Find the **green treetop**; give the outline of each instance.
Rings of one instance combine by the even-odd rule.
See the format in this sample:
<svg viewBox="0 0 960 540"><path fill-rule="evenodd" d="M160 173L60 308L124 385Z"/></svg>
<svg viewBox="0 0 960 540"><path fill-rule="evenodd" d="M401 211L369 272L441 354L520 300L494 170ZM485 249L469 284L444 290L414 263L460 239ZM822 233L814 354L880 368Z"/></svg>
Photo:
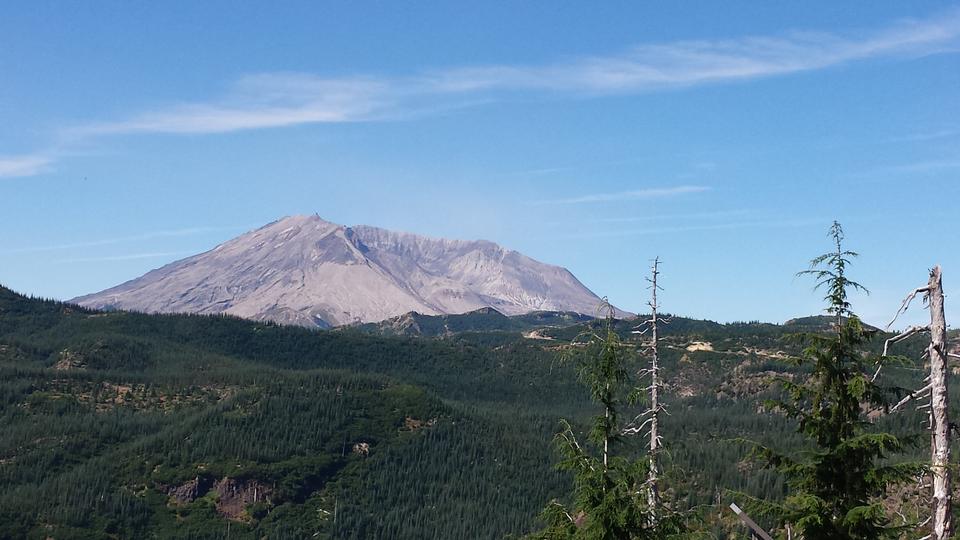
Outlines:
<svg viewBox="0 0 960 540"><path fill-rule="evenodd" d="M620 420L621 410L631 402L631 380L626 366L629 350L621 341L614 328L611 308L601 330L590 334L585 347L576 350L579 379L589 388L592 399L603 407L603 412L595 417L585 445L580 444L570 423L562 421L563 429L555 439L562 458L558 468L573 472L574 486L571 506L553 499L541 515L549 527L529 537L538 540L568 539L599 540L629 539L633 540L670 538L682 530L676 518L653 521L647 505L647 486L649 461L628 459L615 453L615 447L620 443L623 426Z"/></svg>
<svg viewBox="0 0 960 540"><path fill-rule="evenodd" d="M835 221L829 232L836 249L812 260L810 269L800 273L817 278L817 288L826 288L827 312L836 317L835 332L828 335L806 334L798 336L806 346L798 362L812 366L810 378L803 383L780 379L787 394L786 399L767 403L798 422L797 430L811 442L810 449L793 458L768 447L757 446L754 452L767 467L775 468L786 476L789 492L782 505L764 505L777 515L782 524L788 524L806 540L873 539L896 536L903 528L892 526L882 506L881 499L889 486L908 479L919 470L914 464L891 464L889 458L902 450L902 442L892 434L875 431L865 415L866 410L887 407L884 391L868 376L868 366L876 361L864 355L863 347L871 336L851 309L847 296L850 289L866 290L846 276L846 271L856 253L842 249L843 230Z"/></svg>

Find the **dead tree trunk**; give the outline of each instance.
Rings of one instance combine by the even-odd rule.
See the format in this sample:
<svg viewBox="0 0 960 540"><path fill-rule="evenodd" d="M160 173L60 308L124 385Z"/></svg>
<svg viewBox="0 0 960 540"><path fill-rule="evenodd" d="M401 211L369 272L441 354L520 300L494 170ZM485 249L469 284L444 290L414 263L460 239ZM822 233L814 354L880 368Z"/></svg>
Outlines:
<svg viewBox="0 0 960 540"><path fill-rule="evenodd" d="M952 513L952 493L950 463L951 453L948 402L947 339L941 271L939 265L930 270L928 285L916 289L907 296L890 325L894 323L900 314L906 311L917 294L923 293L930 312L930 326L912 326L897 336L888 339L884 347L883 356L887 356L889 346L917 334L929 332L931 337L927 352L930 364L930 373L927 378L928 384L921 389L911 393L890 409L896 411L910 400L930 392L931 468L933 477L932 510L932 533L930 538L934 540L947 540L953 534ZM874 380L880 373L880 365L874 375Z"/></svg>
<svg viewBox="0 0 960 540"><path fill-rule="evenodd" d="M660 401L662 386L659 362L659 324L670 322L660 317L657 292L663 289L657 284L659 273L659 258L655 258L652 264L650 277L646 278L651 284L652 295L648 304L651 309L651 316L634 329L634 334L646 334L649 330L650 336L645 352L649 358L649 366L639 371L638 378L642 380L649 376L650 384L645 388L636 388L637 393L648 392L650 404L648 408L634 418L622 431L622 435L641 435L648 429L649 443L648 457L649 461L648 477L646 482L648 511L651 523L658 523L661 504L659 488L660 467L659 458L662 442L659 432L660 413L666 409Z"/></svg>
<svg viewBox="0 0 960 540"><path fill-rule="evenodd" d="M650 303L651 311L650 325L651 329L650 362L650 374L651 378L650 391L651 425L650 429L648 491L648 505L652 521L656 522L658 518L658 509L660 505L659 486L659 452L660 448L659 427L659 414L660 410L659 395L660 383L658 345L658 304L657 295L658 287L657 282L659 271L659 260L657 256L653 262L650 279L652 294Z"/></svg>
<svg viewBox="0 0 960 540"><path fill-rule="evenodd" d="M945 540L951 537L953 531L951 505L951 474L949 466L951 452L949 434L947 351L947 334L944 311L944 301L940 266L935 266L930 273L927 295L931 319L930 331L931 339L929 347L932 429L932 454L931 465L933 476L933 539L938 540Z"/></svg>

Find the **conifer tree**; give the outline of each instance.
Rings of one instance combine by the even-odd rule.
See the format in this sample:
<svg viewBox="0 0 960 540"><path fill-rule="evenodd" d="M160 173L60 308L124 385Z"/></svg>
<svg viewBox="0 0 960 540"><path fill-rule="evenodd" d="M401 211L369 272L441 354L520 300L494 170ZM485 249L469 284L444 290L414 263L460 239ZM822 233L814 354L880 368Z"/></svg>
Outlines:
<svg viewBox="0 0 960 540"><path fill-rule="evenodd" d="M834 317L833 333L797 336L807 345L799 362L813 368L809 380L804 383L781 379L787 398L767 403L798 422L797 431L809 440L811 450L792 456L764 446L755 446L754 454L768 467L776 468L786 477L789 493L781 505L766 507L775 512L782 524L788 524L806 540L873 539L896 536L903 528L892 526L880 502L887 487L908 479L919 470L919 465L890 463L889 458L902 451L902 443L893 435L872 430L864 411L869 408L886 407L885 392L871 380L867 370L872 361L863 354L863 347L871 336L851 309L847 292L866 289L847 277L847 269L856 253L843 249L843 229L835 221L829 232L836 249L812 260L810 269L799 274L815 276L817 289L826 289L827 313Z"/></svg>
<svg viewBox="0 0 960 540"><path fill-rule="evenodd" d="M568 506L557 500L550 501L542 516L549 526L545 530L531 535L531 539L635 540L669 538L682 530L677 517L655 519L649 510L646 486L649 474L649 459L630 459L615 453L615 447L621 440L622 427L620 417L623 407L627 405L631 381L627 367L629 349L621 340L614 327L613 308L604 301L607 316L600 331L590 334L586 345L577 355L579 379L589 388L592 399L603 407L603 412L595 418L585 444L581 444L569 422L562 420L562 430L554 439L562 458L558 468L573 472L574 484L572 505Z"/></svg>

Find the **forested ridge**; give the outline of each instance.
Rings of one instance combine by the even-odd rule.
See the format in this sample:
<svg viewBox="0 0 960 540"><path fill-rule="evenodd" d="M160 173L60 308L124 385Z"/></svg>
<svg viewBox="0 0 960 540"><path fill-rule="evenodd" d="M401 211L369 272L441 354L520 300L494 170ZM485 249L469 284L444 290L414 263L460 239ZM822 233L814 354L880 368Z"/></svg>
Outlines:
<svg viewBox="0 0 960 540"><path fill-rule="evenodd" d="M415 333L378 326L315 331L224 317L97 312L58 302L29 298L0 287L0 413L4 432L0 445L0 538L180 537L185 538L500 538L527 534L543 527L538 515L550 499L568 497L570 477L553 466L558 459L551 441L563 417L582 432L596 410L564 355L578 335L600 323L563 314L510 319L487 311L448 319L417 318ZM675 317L664 329L661 354L670 416L664 421L666 498L679 510L688 510L697 528L714 535L743 534L725 508L737 492L775 501L787 495L783 478L773 471L746 466L744 438L788 449L804 446L791 421L782 415L757 414L762 400L778 395L771 376L802 377L807 368L783 362L801 349L788 335L828 328L822 318L800 319L786 325L755 323L722 324ZM905 436L921 434L918 412L879 418L882 428ZM633 370L641 363L634 321L614 321L613 330L637 353L628 357ZM888 368L889 381L914 388L923 377L919 364ZM925 342L914 338L900 345L899 353L917 359ZM641 454L643 444L627 442L626 453ZM873 339L867 347L879 349L883 339Z"/></svg>

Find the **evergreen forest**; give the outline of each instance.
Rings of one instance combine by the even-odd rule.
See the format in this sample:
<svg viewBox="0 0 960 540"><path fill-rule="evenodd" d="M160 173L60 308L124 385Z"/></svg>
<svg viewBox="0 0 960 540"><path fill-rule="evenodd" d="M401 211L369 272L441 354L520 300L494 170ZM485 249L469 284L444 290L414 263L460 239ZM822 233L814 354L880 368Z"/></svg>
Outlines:
<svg viewBox="0 0 960 540"><path fill-rule="evenodd" d="M562 460L553 439L566 422L571 434L585 438L599 409L569 356L583 346L582 336L606 328L620 343L624 371L634 373L646 362L636 320L606 320L561 313L506 317L490 309L470 313L318 331L218 316L166 315L92 311L64 303L28 297L0 287L0 538L517 538L545 531L549 501L572 502L573 471L556 466ZM723 324L674 316L661 330L660 355L665 401L661 488L664 504L683 520L686 538L747 538L747 531L727 507L732 502L756 510L756 520L774 530L778 523L758 503L778 504L791 496L789 476L749 458L759 447L794 453L810 447L791 415L771 412L764 402L788 397L776 380L802 381L815 367L789 360L804 354L797 333L830 333L829 316L805 317L781 325L752 322ZM896 434L906 443L893 461L907 462L929 458L923 414L912 409L875 418L875 429ZM916 388L924 377L920 356L927 342L916 336L897 345L902 362L884 368L884 382L891 387ZM922 498L909 486L885 494L907 524L925 519ZM623 437L616 452L627 459L643 456L645 440ZM885 333L869 329L878 335L862 344L863 353L879 353Z"/></svg>

